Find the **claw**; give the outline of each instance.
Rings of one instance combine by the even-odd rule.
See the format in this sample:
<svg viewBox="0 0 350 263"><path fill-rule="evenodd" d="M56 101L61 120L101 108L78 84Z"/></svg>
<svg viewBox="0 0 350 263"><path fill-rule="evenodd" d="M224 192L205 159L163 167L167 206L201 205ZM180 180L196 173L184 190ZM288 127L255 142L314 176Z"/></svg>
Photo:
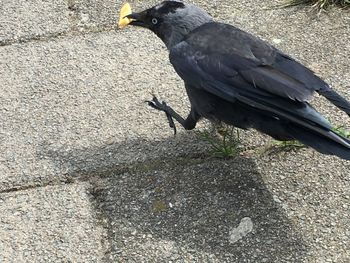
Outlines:
<svg viewBox="0 0 350 263"><path fill-rule="evenodd" d="M174 135L175 137L177 130L176 132L176 127L172 117L166 110L165 111L168 121L170 127L174 129ZM168 107L166 103L166 102L163 101L162 104L164 106L164 110L165 109Z"/></svg>
<svg viewBox="0 0 350 263"><path fill-rule="evenodd" d="M156 104L162 105L161 104L159 100L158 100L156 96L153 95L152 101Z"/></svg>
<svg viewBox="0 0 350 263"><path fill-rule="evenodd" d="M148 103L148 105L156 109L164 111L166 110L161 106L165 104L160 103L158 99L154 96L153 97L151 101L147 100L144 102Z"/></svg>
<svg viewBox="0 0 350 263"><path fill-rule="evenodd" d="M146 103L150 106L155 109L160 110L154 103L155 102L151 101L146 100L145 103Z"/></svg>
<svg viewBox="0 0 350 263"><path fill-rule="evenodd" d="M174 137L176 134L176 128L175 124L171 115L166 113L166 117L167 117L170 128L173 128L174 132Z"/></svg>

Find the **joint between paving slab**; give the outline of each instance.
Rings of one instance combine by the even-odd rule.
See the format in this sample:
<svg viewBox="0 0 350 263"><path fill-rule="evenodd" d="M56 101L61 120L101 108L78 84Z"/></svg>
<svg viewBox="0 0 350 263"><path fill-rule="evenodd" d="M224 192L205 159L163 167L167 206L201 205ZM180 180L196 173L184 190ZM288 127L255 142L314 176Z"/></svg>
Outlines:
<svg viewBox="0 0 350 263"><path fill-rule="evenodd" d="M52 33L45 34L41 35L30 35L17 38L13 39L10 39L0 40L0 47L13 45L14 44L22 44L32 42L38 42L40 41L45 42L60 38L61 37L70 37L74 36L87 35L96 34L100 33L113 31L119 29L114 25L107 24L105 25L101 25L96 27L92 26L88 27L80 27L79 30L75 30L71 29L71 30Z"/></svg>
<svg viewBox="0 0 350 263"><path fill-rule="evenodd" d="M202 154L201 155L183 156L172 158L162 158L150 160L143 162L124 164L117 165L116 167L108 168L103 170L81 171L75 171L70 174L65 175L59 180L48 180L41 183L35 183L24 185L20 185L1 190L0 189L0 194L7 193L22 191L50 186L69 184L72 184L82 182L88 182L101 180L109 178L120 175L126 173L145 173L160 170L165 168L163 167L176 167L181 163L182 166L187 165L191 165L201 163L206 159L211 157Z"/></svg>
<svg viewBox="0 0 350 263"><path fill-rule="evenodd" d="M51 39L60 37L61 36L66 35L66 31L62 31L64 32L59 32L42 35L33 35L21 37L14 39L8 39L0 41L0 46L8 46L10 45L19 43L20 44L29 42L40 41L46 41Z"/></svg>

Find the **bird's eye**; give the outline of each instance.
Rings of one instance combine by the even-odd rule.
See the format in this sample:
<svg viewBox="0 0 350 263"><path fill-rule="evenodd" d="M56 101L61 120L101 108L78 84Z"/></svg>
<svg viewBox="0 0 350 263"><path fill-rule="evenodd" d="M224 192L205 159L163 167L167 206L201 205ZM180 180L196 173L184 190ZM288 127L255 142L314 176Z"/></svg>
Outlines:
<svg viewBox="0 0 350 263"><path fill-rule="evenodd" d="M157 18L152 18L151 22L152 22L153 25L156 25L158 22Z"/></svg>

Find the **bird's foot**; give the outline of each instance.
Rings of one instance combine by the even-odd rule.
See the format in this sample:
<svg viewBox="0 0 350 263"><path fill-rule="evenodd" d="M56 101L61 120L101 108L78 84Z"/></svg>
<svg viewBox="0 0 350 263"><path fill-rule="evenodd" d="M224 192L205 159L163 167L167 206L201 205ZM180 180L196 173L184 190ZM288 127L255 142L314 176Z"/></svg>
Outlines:
<svg viewBox="0 0 350 263"><path fill-rule="evenodd" d="M173 120L173 118L169 111L170 107L164 101L160 102L154 95L151 101L144 101L148 103L148 105L157 110L165 112L170 127L173 128L174 132L174 135L176 135L176 128L175 124Z"/></svg>

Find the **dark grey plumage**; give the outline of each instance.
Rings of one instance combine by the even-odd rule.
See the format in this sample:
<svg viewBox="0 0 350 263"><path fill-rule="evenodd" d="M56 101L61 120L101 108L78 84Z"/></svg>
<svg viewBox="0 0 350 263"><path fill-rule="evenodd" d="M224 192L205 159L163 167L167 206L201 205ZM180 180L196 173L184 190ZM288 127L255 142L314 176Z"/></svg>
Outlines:
<svg viewBox="0 0 350 263"><path fill-rule="evenodd" d="M184 81L186 89L191 105L191 111L188 117L184 119L165 103L161 103L155 98L149 103L152 107L166 112L170 125L175 128L172 118L176 119L185 129L193 129L200 118L216 119L243 129L254 128L279 140L289 140L296 139L322 153L336 155L342 158L350 160L350 141L333 131L330 123L307 102L316 91L350 116L350 103L334 91L322 80L311 71L290 57L262 40L231 25L216 22L206 13L201 9L192 5L174 1L165 1L159 5L139 13L130 15L134 20L131 24L146 27L153 31L163 40L170 52L170 60L176 71Z"/></svg>

